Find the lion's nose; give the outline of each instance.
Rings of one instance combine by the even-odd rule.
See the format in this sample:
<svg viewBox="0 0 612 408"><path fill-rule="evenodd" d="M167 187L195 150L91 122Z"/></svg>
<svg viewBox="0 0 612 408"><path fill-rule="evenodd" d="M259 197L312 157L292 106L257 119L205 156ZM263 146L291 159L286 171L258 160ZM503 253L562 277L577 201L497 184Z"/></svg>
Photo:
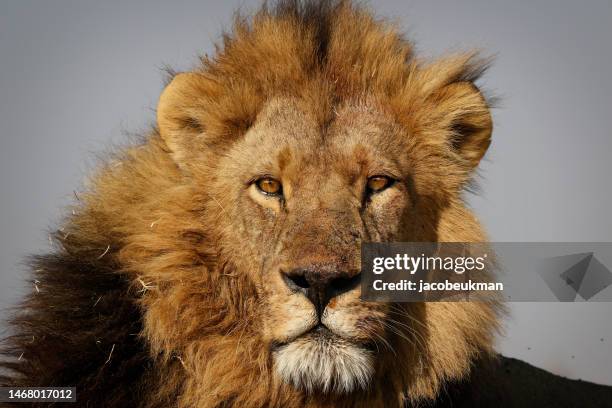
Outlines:
<svg viewBox="0 0 612 408"><path fill-rule="evenodd" d="M358 286L361 280L361 273L354 274L338 271L323 271L317 268L298 268L282 274L287 285L290 289L304 293L309 300L315 305L319 317L331 299L349 291Z"/></svg>

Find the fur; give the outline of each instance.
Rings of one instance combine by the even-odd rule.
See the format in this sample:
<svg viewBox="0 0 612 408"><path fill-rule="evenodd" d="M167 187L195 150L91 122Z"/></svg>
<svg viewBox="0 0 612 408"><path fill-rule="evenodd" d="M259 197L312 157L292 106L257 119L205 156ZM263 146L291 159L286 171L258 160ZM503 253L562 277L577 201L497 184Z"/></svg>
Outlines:
<svg viewBox="0 0 612 408"><path fill-rule="evenodd" d="M12 322L15 335L6 340L3 384L15 386L76 385L80 406L203 407L349 407L400 406L434 399L447 382L467 377L474 360L491 352L500 309L495 302L377 305L360 302L358 290L331 300L323 321L334 334L329 342L304 335L313 325L311 303L286 288L279 272L305 261L321 270L355 272L360 241L485 241L487 237L460 197L490 142L492 127L489 104L475 84L487 65L472 52L429 62L419 60L396 28L349 1L315 1L283 1L263 8L251 18L237 16L232 32L225 34L213 57L205 57L191 73L176 74L160 98L157 127L137 145L123 150L99 169L54 238L56 251L33 259L33 276L39 289L25 298ZM362 203L363 179L374 169L396 172L398 183ZM260 195L249 182L264 172L282 173L285 200L274 200Z"/></svg>
<svg viewBox="0 0 612 408"><path fill-rule="evenodd" d="M303 389L310 393L319 390L325 393L329 392L344 393L352 392L356 389L366 389L372 376L373 360L372 353L357 347L346 341L329 341L324 338L298 340L281 347L275 352L276 370L280 377L286 382Z"/></svg>

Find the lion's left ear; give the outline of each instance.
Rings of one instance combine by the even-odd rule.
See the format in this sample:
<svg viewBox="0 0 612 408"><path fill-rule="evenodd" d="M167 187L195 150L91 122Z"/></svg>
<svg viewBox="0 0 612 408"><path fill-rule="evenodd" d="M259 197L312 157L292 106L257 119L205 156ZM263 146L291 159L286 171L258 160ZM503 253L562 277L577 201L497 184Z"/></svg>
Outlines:
<svg viewBox="0 0 612 408"><path fill-rule="evenodd" d="M181 73L176 75L163 91L159 99L157 110L157 123L161 137L171 151L173 157L178 164L182 164L195 145L198 139L203 137L204 127L200 116L202 111L201 102L203 90L206 86L206 81L203 75L192 73Z"/></svg>
<svg viewBox="0 0 612 408"><path fill-rule="evenodd" d="M472 168L476 167L486 152L491 142L491 137L493 126L490 108L485 98L477 87L472 82L456 82L448 85L441 89L437 96L437 108L441 114L443 124L450 133L449 145L461 158L465 160L467 165Z"/></svg>

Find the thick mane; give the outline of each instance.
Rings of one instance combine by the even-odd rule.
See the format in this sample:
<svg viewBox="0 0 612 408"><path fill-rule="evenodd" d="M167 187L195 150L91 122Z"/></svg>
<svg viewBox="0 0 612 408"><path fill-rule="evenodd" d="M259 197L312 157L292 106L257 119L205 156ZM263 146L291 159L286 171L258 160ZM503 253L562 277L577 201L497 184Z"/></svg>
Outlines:
<svg viewBox="0 0 612 408"><path fill-rule="evenodd" d="M131 204L142 200L143 194L153 195L151 188L165 188L154 182L163 180L150 173L143 173L146 169L164 171L158 160L147 161L143 155L144 147L136 147L122 154L121 161L102 168L92 180L94 184L89 192L80 193L71 214L65 221L64 226L51 235L55 249L51 254L33 257L31 261L33 287L32 292L18 307L16 315L11 322L14 335L6 339L2 351L6 359L1 363L4 370L2 384L14 386L78 386L78 401L88 401L91 406L136 406L147 397L151 390L162 390L158 385L159 380L172 381L172 365L158 365L140 336L143 329L142 310L138 303L144 289L134 284L135 278L127 273L118 260L124 234L117 230L143 221L135 216L143 207ZM171 395L159 395L157 402L162 406L177 397L174 391ZM167 173L162 182L169 183L171 173ZM125 180L118 184L117 177L121 177ZM151 147L156 145L153 137Z"/></svg>
<svg viewBox="0 0 612 408"><path fill-rule="evenodd" d="M12 321L13 336L5 340L2 384L17 386L77 385L78 400L91 406L139 406L152 407L183 406L298 407L332 403L336 406L366 406L385 392L395 392L402 398L434 397L444 380L466 375L473 357L490 349L495 313L489 308L467 303L460 308L439 305L430 311L416 310L431 321L430 333L439 338L427 346L428 353L444 352L439 356L419 361L408 359L401 366L407 376L415 372L411 364L420 364L421 379L383 378L389 388L364 394L333 400L331 396L307 396L282 383L272 374L270 358L254 326L259 308L255 287L227 255L218 238L223 225L233 221L207 189L216 162L200 162L199 170L187 177L173 159L158 130L151 131L142 144L127 149L96 171L60 230L53 233L55 251L33 259L32 269L37 288L25 299ZM317 123L324 128L332 120L335 107L352 100L373 99L410 131L432 136L423 143L442 153L424 155L422 164L443 175L445 190L461 189L471 176L466 164L432 134L444 120L442 110L452 110L439 90L455 82L475 82L485 67L473 54L462 54L428 64L413 57L412 48L393 26L372 16L368 11L347 1L309 1L283 0L272 6L265 6L252 18L237 16L231 33L225 34L213 57L204 57L194 71L200 78L183 98L176 117L195 134L207 133L206 145L185 149L197 163L198 148L220 153L251 126L265 101L277 95L296 95L315 102ZM472 215L457 210L439 225L441 239L463 241L480 240L483 236L478 227L460 221ZM442 156L449 156L457 165L450 169L435 162ZM411 395L398 389L408 383L412 385ZM455 123L448 122L448 132L455 132Z"/></svg>
<svg viewBox="0 0 612 408"><path fill-rule="evenodd" d="M487 62L471 52L453 55L431 63L417 59L413 54L412 47L393 24L376 18L365 8L346 1L321 0L315 1L282 0L273 7L265 6L251 18L237 14L231 34L226 32L213 57L203 56L201 65L194 70L202 75L202 82L197 85L191 100L185 95L185 115L193 126L206 130L208 137L215 136L241 135L254 121L263 103L272 96L295 95L317 101L319 121L323 127L333 116L334 107L344 102L362 98L376 98L409 127L414 126L420 121L420 111L430 111L430 105L436 102L436 92L453 82L475 82L487 68Z"/></svg>

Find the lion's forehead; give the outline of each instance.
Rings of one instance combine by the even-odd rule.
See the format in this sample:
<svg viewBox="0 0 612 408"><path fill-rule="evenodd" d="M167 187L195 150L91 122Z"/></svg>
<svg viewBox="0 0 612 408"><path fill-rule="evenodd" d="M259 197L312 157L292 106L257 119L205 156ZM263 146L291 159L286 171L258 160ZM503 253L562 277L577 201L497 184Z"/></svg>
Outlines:
<svg viewBox="0 0 612 408"><path fill-rule="evenodd" d="M244 154L251 154L249 163L256 161L263 161L276 166L281 170L290 169L293 165L299 171L310 175L323 174L327 177L333 173L343 174L350 178L370 161L380 162L386 159L391 161L403 142L402 131L390 116L374 102L353 101L334 108L334 115L327 123L320 123L313 111L317 108L309 102L295 97L277 97L269 100L260 111L254 124L236 148Z"/></svg>

